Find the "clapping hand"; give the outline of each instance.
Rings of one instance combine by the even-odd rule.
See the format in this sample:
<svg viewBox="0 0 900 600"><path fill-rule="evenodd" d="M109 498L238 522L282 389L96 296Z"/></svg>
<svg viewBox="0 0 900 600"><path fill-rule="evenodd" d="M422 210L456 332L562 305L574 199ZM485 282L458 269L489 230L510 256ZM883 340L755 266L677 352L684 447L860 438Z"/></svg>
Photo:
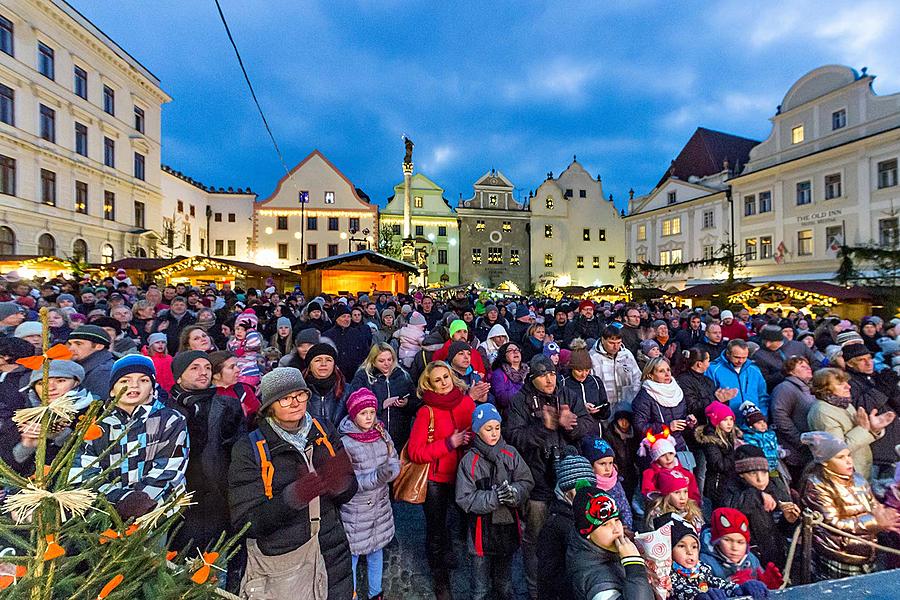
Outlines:
<svg viewBox="0 0 900 600"><path fill-rule="evenodd" d="M900 514L895 509L882 505L878 505L872 512L881 528L886 531L900 532Z"/></svg>
<svg viewBox="0 0 900 600"><path fill-rule="evenodd" d="M473 401L477 403L482 403L486 401L488 393L490 389L490 384L484 381L480 381L472 385L469 391L469 394Z"/></svg>
<svg viewBox="0 0 900 600"><path fill-rule="evenodd" d="M455 449L467 444L472 440L472 432L467 430L464 431L456 430L452 435L447 438L448 442L448 446L452 449Z"/></svg>
<svg viewBox="0 0 900 600"><path fill-rule="evenodd" d="M560 425L567 431L572 431L577 425L577 415L571 411L568 405L561 405L558 421Z"/></svg>
<svg viewBox="0 0 900 600"><path fill-rule="evenodd" d="M727 403L737 395L739 390L736 388L720 388L715 391L715 396L720 402Z"/></svg>

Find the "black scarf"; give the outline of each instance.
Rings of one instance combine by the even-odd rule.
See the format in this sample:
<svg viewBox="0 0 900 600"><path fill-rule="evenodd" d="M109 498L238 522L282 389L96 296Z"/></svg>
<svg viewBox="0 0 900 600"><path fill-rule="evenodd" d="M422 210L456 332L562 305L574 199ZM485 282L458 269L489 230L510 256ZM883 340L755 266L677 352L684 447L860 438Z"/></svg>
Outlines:
<svg viewBox="0 0 900 600"><path fill-rule="evenodd" d="M490 446L483 441L477 434L473 442L473 449L492 465L491 483L498 485L505 481L511 483L512 476L503 462L501 451L503 447L503 442L501 438L494 446ZM502 504L492 512L492 524L515 524L514 516L509 508Z"/></svg>
<svg viewBox="0 0 900 600"><path fill-rule="evenodd" d="M324 379L319 379L315 377L310 373L307 379L308 385L314 389L319 395L325 397L332 389L333 391L336 381L336 372L332 371L331 375Z"/></svg>

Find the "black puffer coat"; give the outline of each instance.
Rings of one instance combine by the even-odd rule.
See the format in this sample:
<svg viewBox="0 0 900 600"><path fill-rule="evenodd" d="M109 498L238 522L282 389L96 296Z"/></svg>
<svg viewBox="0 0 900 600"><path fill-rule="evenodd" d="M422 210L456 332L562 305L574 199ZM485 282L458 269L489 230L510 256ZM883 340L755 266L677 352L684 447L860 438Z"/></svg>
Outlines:
<svg viewBox="0 0 900 600"><path fill-rule="evenodd" d="M786 556L787 538L792 532L792 526L785 521L780 511L767 512L763 505L762 492L752 487L737 475L733 475L726 484L723 489L721 506L737 509L747 517L749 522L751 543L755 544L757 548L754 552L759 558L762 564L774 563L780 568L784 568ZM771 480L765 491L778 502L790 502L791 498L782 492ZM780 517L777 522L775 516Z"/></svg>
<svg viewBox="0 0 900 600"><path fill-rule="evenodd" d="M864 408L868 413L875 409L880 414L891 410L900 416L900 388L898 388L898 376L891 370L886 370L876 374L868 375L849 368L846 370L850 376L852 406ZM883 436L871 444L874 465L883 466L892 465L898 460L894 449L900 441L900 419L896 419L886 428Z"/></svg>
<svg viewBox="0 0 900 600"><path fill-rule="evenodd" d="M261 420L259 429L266 440L274 470L271 500L266 496L256 447L246 435L234 445L229 475L230 503L233 526L237 529L250 522L248 537L255 539L262 553L270 556L281 555L298 548L310 540L309 507L293 508L286 502L283 493L287 486L308 473L305 461L296 449L285 441L272 429L267 420ZM354 592L349 544L340 516L340 506L350 500L359 488L349 458L334 427L329 423L320 423L324 436L314 424L310 431L308 444L313 448L312 463L325 487L320 496L321 514L321 526L318 537L328 576L328 597L343 600L352 598ZM336 455L332 457L326 444L318 441L326 437Z"/></svg>

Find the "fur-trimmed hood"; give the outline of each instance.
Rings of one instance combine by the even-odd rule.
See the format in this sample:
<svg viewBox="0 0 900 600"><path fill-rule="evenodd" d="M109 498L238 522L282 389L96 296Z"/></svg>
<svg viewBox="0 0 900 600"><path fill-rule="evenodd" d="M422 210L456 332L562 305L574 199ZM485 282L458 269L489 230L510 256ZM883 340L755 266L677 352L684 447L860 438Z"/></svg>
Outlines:
<svg viewBox="0 0 900 600"><path fill-rule="evenodd" d="M741 442L743 437L741 432L736 425L731 434L724 438L717 433L715 428L708 424L697 426L694 432L696 441L701 444L713 444L722 447L727 447L728 441L734 448L736 442Z"/></svg>

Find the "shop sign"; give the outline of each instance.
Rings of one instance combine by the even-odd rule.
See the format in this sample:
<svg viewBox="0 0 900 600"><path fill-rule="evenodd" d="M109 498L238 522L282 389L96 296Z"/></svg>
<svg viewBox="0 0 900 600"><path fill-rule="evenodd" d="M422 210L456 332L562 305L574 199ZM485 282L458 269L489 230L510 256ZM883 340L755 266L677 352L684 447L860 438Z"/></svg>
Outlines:
<svg viewBox="0 0 900 600"><path fill-rule="evenodd" d="M815 212L807 215L797 216L797 224L818 224L834 222L842 217L842 209L831 209Z"/></svg>

